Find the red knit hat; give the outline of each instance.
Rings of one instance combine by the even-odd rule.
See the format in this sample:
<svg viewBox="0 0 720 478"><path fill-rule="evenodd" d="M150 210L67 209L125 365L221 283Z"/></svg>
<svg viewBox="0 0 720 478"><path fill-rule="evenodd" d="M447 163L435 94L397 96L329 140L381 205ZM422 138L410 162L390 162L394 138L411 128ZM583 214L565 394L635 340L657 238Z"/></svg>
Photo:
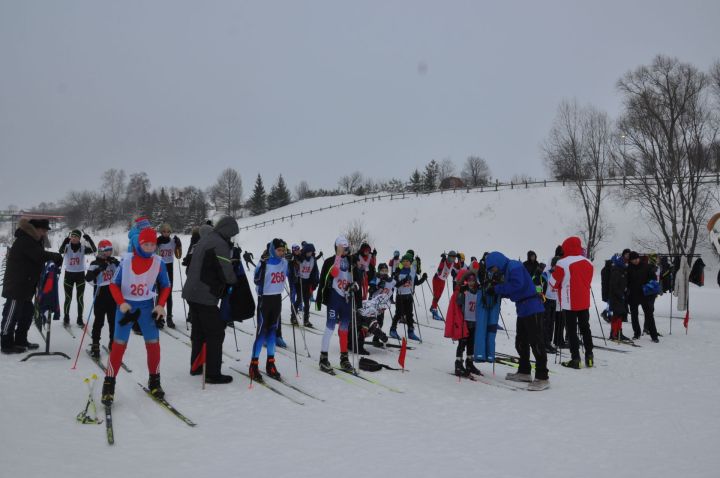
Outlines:
<svg viewBox="0 0 720 478"><path fill-rule="evenodd" d="M140 233L138 239L138 244L142 245L144 243L150 243L157 244L157 236L156 231L152 228L144 228Z"/></svg>

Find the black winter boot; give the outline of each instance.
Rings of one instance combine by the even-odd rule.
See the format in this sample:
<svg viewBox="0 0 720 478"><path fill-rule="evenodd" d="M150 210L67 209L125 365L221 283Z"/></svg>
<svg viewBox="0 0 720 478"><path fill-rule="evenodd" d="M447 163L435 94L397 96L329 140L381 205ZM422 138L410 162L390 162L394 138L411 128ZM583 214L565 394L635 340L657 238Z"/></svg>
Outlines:
<svg viewBox="0 0 720 478"><path fill-rule="evenodd" d="M91 355L94 359L99 360L100 358L100 346L99 342L97 342L93 341L91 345L90 352Z"/></svg>
<svg viewBox="0 0 720 478"><path fill-rule="evenodd" d="M148 388L151 394L156 398L160 399L164 398L165 393L161 386L160 381L160 374L150 374L148 382Z"/></svg>
<svg viewBox="0 0 720 478"><path fill-rule="evenodd" d="M114 395L116 379L115 377L106 376L104 380L101 395L101 402L107 406L111 406L114 400Z"/></svg>
<svg viewBox="0 0 720 478"><path fill-rule="evenodd" d="M340 367L341 367L343 371L350 373L356 373L355 369L352 365L349 360L348 353L346 352L340 354Z"/></svg>
<svg viewBox="0 0 720 478"><path fill-rule="evenodd" d="M267 358L266 368L266 372L268 376L276 380L281 380L281 375L278 371L275 365L275 359L272 355Z"/></svg>
<svg viewBox="0 0 720 478"><path fill-rule="evenodd" d="M455 375L459 377L466 377L470 375L470 373L463 365L462 359L456 359L455 364Z"/></svg>
<svg viewBox="0 0 720 478"><path fill-rule="evenodd" d="M251 380L256 382L263 383L263 378L259 371L258 363L259 363L258 359L252 359L249 368L249 373Z"/></svg>
<svg viewBox="0 0 720 478"><path fill-rule="evenodd" d="M335 376L335 372L332 366L329 361L327 352L321 352L320 355L319 366L320 370L326 373L328 373Z"/></svg>
<svg viewBox="0 0 720 478"><path fill-rule="evenodd" d="M482 376L483 375L481 371L475 366L473 360L470 358L466 358L465 363L465 368L469 373Z"/></svg>

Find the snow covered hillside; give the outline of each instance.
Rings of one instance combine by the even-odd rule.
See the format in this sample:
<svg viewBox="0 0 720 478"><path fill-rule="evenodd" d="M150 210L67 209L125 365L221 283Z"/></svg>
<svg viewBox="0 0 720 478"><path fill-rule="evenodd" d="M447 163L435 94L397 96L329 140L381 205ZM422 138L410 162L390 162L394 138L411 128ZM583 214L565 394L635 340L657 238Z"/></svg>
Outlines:
<svg viewBox="0 0 720 478"><path fill-rule="evenodd" d="M424 312L430 298L426 285L419 290L417 308L424 342L408 352L407 371L364 372L375 384L351 377L333 378L316 370L321 336L308 332L305 336L311 359L304 353L303 338L297 333L299 377L291 351L278 355L278 368L288 382L314 395L317 400L277 384L287 398L257 385L250 389L246 378L229 368L247 371L253 337L252 320L239 325L236 347L231 328L227 330L223 370L236 380L230 385L210 385L202 391L200 377L189 376L189 350L179 292L175 293L174 315L180 329L161 334L163 386L170 402L199 425L190 428L148 398L136 383L148 381L142 338L132 335L124 361L133 371L120 371L113 410L116 445L106 445L104 425L80 425L74 418L84 407L88 392L82 378L101 371L82 351L76 371L70 369L72 362L59 357L35 358L23 363L15 356L0 355L0 475L71 477L86 474L115 477L152 473L172 477L271 475L299 477L437 476L558 477L715 477L720 463L720 409L716 406L720 388L713 372L720 352L719 291L715 282L716 259L706 252L706 287L690 286L691 320L687 335L676 311L670 336L670 296L659 297L656 306L660 344L643 337L637 347L607 343L615 351L596 349L594 369L571 370L549 361L551 389L538 394L458 379L451 374L456 347ZM307 240L330 256L334 238L356 219L363 222L383 262L396 250L414 249L423 259L424 270L432 271L444 250L457 249L469 256L497 249L516 259L532 248L545 263L561 240L577 231L581 215L565 188L551 187L491 193L450 193L392 201L384 200L340 207L240 233L235 241L258 257L266 242L277 236L291 243ZM634 247L647 231L632 208L609 202L606 211L613 231L596 256L601 259L625 247ZM259 217L240 219L240 227L354 198L333 197L303 201ZM51 348L75 357L82 330L73 326L74 338L55 321ZM515 306L506 302L501 311L510 333L497 333L497 351L514 355ZM373 359L397 367L397 350L368 347ZM90 232L96 240L109 237L123 250L127 243L125 230ZM335 336L330 347L330 362L338 364L338 344ZM593 308L590 319L594 335L603 335ZM514 368L495 365L496 380ZM324 317L313 314L310 320L322 331ZM492 365L479 364L488 379L493 377ZM284 337L292 346L292 328L283 327ZM28 338L43 343L34 326ZM283 319L289 320L289 305L284 301ZM93 298L89 287L85 299L87 305ZM175 291L181 289L177 267ZM598 277L594 294L601 299ZM0 263L7 251L0 247ZM60 234L52 239L58 247Z"/></svg>

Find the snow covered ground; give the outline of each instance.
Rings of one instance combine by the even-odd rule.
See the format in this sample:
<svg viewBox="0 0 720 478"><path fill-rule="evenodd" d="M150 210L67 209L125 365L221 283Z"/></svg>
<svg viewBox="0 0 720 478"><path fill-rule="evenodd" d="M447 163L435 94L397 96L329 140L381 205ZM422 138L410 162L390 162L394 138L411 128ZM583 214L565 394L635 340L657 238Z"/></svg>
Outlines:
<svg viewBox="0 0 720 478"><path fill-rule="evenodd" d="M189 376L189 349L180 333L172 332L179 340L162 333L162 377L168 400L199 425L190 429L143 394L136 382L146 382L145 353L141 338L132 335L125 361L133 372L120 371L114 413L116 445L107 446L103 425L80 425L74 420L85 404L86 390L83 378L99 371L83 351L76 370L70 370L71 361L56 357L19 362L17 357L0 355L0 476L42 476L67 477L90 473L111 477L150 473L173 477L260 474L302 477L350 476L433 476L674 477L714 477L718 475L720 432L719 386L714 371L720 357L716 260L707 253L706 288L691 287L692 318L687 336L677 313L669 335L669 296L657 299L658 328L663 337L658 345L643 337L638 348L610 344L626 353L596 350L597 368L573 371L550 363L552 388L542 393L515 391L457 379L447 373L452 369L455 345L442 337L442 331L428 327L421 294L417 305L424 342L408 353L408 373L385 371L367 375L403 392L352 379L353 384L316 371L321 336L306 334L312 359L300 356L298 378L292 357L278 354L278 368L288 381L324 399L322 403L284 388L301 406L258 386L249 389L247 380L227 367L248 368L252 335L237 333L239 353L231 332L226 336L225 351L240 361L225 356L224 372L234 375L233 385L201 387L200 377ZM528 249L536 250L540 259L547 262L556 245L576 230L580 215L562 187L493 193L447 194L394 201L371 202L339 208L239 234L237 241L257 256L265 243L277 235L292 243L307 239L328 255L335 236L355 219L363 220L384 262L396 250L416 249L427 271L435 267L440 252L453 248L478 257L485 250L499 249L512 257L523 257ZM603 245L598 258L634 244L645 232L632 208L608 204L609 220L614 227L613 240ZM51 347L75 357L82 330L74 328L75 340L55 322ZM343 201L338 198L320 198L297 203L264 216L271 218ZM398 352L369 348L373 359L395 366ZM515 354L512 331L509 339L501 332L497 337L498 351ZM514 306L505 302L501 311L509 329L515 330ZM177 293L174 314L181 328L185 315ZM126 246L125 232L117 230L105 235ZM337 339L332 339L330 361L338 363ZM593 333L601 335L598 319L592 310ZM514 369L496 365L497 379ZM242 219L240 225L253 224L263 217ZM484 363L480 368L491 377L493 368ZM325 325L322 317L310 317L317 326ZM42 342L34 327L29 339ZM240 326L252 334L252 320ZM284 329L285 339L292 343L291 329ZM594 294L600 299L598 279Z"/></svg>

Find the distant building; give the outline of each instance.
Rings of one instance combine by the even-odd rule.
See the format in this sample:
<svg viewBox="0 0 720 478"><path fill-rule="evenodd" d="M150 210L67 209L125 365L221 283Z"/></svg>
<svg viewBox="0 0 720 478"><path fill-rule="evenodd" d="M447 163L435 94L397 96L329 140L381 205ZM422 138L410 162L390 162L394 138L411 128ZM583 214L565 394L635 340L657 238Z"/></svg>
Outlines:
<svg viewBox="0 0 720 478"><path fill-rule="evenodd" d="M446 177L440 184L440 189L461 189L466 187L466 186L463 180L457 177Z"/></svg>

